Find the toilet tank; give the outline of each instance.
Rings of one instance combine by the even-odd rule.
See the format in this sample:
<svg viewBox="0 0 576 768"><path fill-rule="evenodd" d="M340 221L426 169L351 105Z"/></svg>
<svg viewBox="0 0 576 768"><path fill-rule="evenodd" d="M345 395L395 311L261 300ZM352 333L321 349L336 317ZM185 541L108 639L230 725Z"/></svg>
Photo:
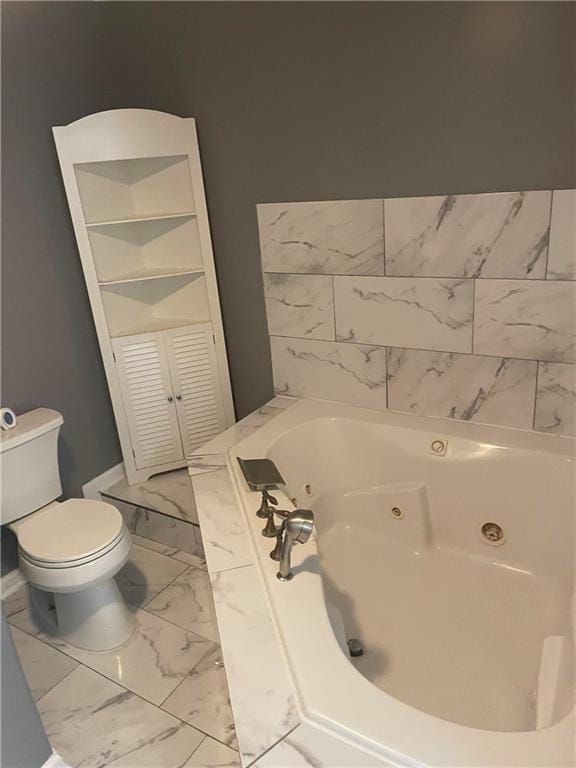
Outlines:
<svg viewBox="0 0 576 768"><path fill-rule="evenodd" d="M60 413L52 409L39 408L18 416L17 426L10 430L0 430L0 476L1 480L0 495L0 524L9 523L27 515L57 499L62 493L58 461L57 445L59 432L63 419Z"/></svg>

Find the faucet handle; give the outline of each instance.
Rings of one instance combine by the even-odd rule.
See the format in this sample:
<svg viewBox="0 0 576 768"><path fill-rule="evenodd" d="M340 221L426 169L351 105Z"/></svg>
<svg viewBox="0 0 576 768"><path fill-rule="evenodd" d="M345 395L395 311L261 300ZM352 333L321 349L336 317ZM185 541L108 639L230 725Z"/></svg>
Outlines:
<svg viewBox="0 0 576 768"><path fill-rule="evenodd" d="M277 499L269 494L267 490L262 490L262 499L261 504L256 514L258 518L259 517L263 519L268 518L272 512L270 504L277 505L278 503Z"/></svg>

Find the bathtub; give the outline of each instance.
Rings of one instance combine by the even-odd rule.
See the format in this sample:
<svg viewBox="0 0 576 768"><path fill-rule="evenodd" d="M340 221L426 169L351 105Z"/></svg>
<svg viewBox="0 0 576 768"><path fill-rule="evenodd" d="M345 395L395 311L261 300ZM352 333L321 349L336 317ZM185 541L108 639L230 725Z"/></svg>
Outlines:
<svg viewBox="0 0 576 768"><path fill-rule="evenodd" d="M303 719L393 766L574 766L574 676L574 440L524 431L363 409L304 399L231 449L227 459ZM263 521L255 516L260 495L247 490L236 458L271 457L287 483L278 493L281 509L312 508L316 525L314 537L293 549L294 578L288 583L276 579L277 564L268 557L275 541L261 537ZM362 657L349 658L348 639L357 638L365 649Z"/></svg>

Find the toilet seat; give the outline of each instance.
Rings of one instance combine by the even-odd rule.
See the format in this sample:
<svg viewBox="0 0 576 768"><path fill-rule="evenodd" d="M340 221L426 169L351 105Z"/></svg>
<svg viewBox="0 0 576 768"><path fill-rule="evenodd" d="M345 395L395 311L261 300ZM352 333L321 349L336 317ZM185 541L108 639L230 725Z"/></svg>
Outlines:
<svg viewBox="0 0 576 768"><path fill-rule="evenodd" d="M51 505L22 520L18 526L17 535L20 553L29 563L44 568L73 568L89 563L101 557L118 545L125 532L122 516L119 511L111 505L100 501L72 499L55 505Z"/></svg>

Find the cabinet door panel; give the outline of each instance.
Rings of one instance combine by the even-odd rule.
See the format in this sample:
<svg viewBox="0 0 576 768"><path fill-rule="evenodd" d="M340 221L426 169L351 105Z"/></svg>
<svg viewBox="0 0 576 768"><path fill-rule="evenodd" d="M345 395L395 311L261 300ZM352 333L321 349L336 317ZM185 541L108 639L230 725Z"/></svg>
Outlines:
<svg viewBox="0 0 576 768"><path fill-rule="evenodd" d="M117 369L133 448L136 467L142 469L172 462L184 457L175 404L167 399L172 396L172 388L162 333L153 333L116 338L113 343Z"/></svg>
<svg viewBox="0 0 576 768"><path fill-rule="evenodd" d="M225 429L225 418L211 325L207 323L166 331L165 340L175 394L177 398L176 403L185 455L189 455L197 448Z"/></svg>

